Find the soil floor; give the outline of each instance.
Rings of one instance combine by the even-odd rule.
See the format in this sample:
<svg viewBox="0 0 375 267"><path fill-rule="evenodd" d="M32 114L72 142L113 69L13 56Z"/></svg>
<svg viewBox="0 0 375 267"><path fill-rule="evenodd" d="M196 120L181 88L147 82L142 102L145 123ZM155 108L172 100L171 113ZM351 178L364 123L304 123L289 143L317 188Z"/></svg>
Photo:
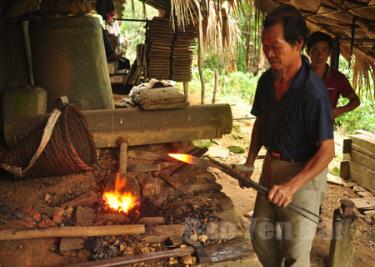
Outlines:
<svg viewBox="0 0 375 267"><path fill-rule="evenodd" d="M229 164L239 164L245 161L247 150L249 143L251 129L254 119L248 116L248 107L245 108L233 106L233 112L234 122L232 134L227 135L220 139L212 140L214 144L208 153L216 154L222 162ZM338 200L343 197L358 197L349 186L344 186L329 184L323 208L322 218L323 223L315 239L311 253L312 266L326 266L328 259L330 241L332 226L333 211L338 205ZM39 251L49 251L53 252L56 248L56 244L50 240L36 240L33 246L24 246L22 242L0 242L0 267L11 266L10 262L14 262L14 266L36 266L34 259L37 258L45 266L49 266L48 262L43 261L43 255ZM354 262L353 266L375 266L375 218L370 216L365 216L356 211L357 217L356 224L357 228L354 243ZM225 175L221 175L217 180L223 187L223 192L231 198L236 208L238 214L242 219L244 224L248 226L250 222L256 194L255 190L239 188L237 181ZM31 202L42 197L38 192L47 187L51 191L54 184L40 184L41 189L31 183L26 187L20 187L11 194L5 190L1 190L2 200L6 199L9 204L13 199L18 203L22 198L24 202ZM90 187L94 187L91 177L83 177L81 181L77 181L77 187L82 187L82 193ZM12 188L17 187L17 182L12 182L8 179L0 179L3 189L7 187ZM226 151L229 146L239 146L245 148L245 153L234 153ZM259 177L262 161L260 158L256 163L253 179L255 180ZM62 255L55 253L55 258L48 259L53 263L59 262ZM336 143L338 148L341 144L341 137L337 137ZM331 168L338 166L338 159L332 163ZM1 210L2 206L0 202L0 212L6 214L7 210ZM339 148L336 153L341 153ZM17 213L11 215L17 217ZM22 255L22 259L17 255ZM57 188L55 193L58 194ZM261 154L266 152L261 151Z"/></svg>

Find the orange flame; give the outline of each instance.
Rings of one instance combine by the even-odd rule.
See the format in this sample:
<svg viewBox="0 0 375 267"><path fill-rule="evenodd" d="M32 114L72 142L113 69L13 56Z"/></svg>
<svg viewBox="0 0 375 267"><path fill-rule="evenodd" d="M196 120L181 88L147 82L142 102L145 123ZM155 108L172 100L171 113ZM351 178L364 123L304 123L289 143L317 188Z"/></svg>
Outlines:
<svg viewBox="0 0 375 267"><path fill-rule="evenodd" d="M168 155L178 160L182 161L186 163L191 164L194 162L191 156L192 155L186 154L179 154L169 153Z"/></svg>
<svg viewBox="0 0 375 267"><path fill-rule="evenodd" d="M139 200L138 199L135 195L130 192L123 192L125 188L126 184L126 179L119 174L121 173L117 173L116 175L115 184L115 190L113 191L104 192L103 195L103 200L104 200L107 207L117 211L127 213L137 205L139 204Z"/></svg>

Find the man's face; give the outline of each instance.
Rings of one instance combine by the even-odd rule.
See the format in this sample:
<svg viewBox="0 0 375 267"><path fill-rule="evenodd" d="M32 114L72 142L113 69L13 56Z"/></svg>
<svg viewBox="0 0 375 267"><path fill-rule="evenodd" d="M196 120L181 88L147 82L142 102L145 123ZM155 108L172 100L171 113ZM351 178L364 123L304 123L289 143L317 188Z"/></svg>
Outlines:
<svg viewBox="0 0 375 267"><path fill-rule="evenodd" d="M277 70L281 70L287 68L294 62L295 62L296 58L300 57L300 51L303 43L298 43L293 46L284 39L283 26L280 22L263 30L262 35L262 39L263 51L272 69Z"/></svg>
<svg viewBox="0 0 375 267"><path fill-rule="evenodd" d="M331 53L331 50L329 44L325 41L321 41L316 43L310 48L309 52L309 56L312 64L325 64L327 61Z"/></svg>

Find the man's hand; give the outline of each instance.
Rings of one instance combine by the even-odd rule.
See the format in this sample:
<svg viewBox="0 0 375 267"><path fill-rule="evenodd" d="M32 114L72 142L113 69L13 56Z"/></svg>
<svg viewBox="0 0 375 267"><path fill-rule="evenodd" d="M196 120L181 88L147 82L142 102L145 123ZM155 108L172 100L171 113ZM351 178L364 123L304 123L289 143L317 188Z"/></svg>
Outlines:
<svg viewBox="0 0 375 267"><path fill-rule="evenodd" d="M237 164L232 166L232 169L238 173L244 178L250 180L251 177L254 171L254 166L251 166L243 164ZM244 188L244 184L239 181L239 184L241 188Z"/></svg>
<svg viewBox="0 0 375 267"><path fill-rule="evenodd" d="M296 191L292 186L286 184L282 184L280 185L273 185L269 191L267 195L267 197L268 201L280 207L286 208L284 207L286 207L292 202L293 196Z"/></svg>

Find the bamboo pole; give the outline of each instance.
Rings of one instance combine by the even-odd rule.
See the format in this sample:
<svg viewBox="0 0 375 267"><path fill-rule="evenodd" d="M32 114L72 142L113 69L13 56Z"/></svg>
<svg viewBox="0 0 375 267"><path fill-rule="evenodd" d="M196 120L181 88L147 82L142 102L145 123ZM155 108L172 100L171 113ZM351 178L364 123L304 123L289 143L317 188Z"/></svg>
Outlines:
<svg viewBox="0 0 375 267"><path fill-rule="evenodd" d="M46 238L69 237L77 237L100 236L125 235L128 234L141 234L145 233L145 229L144 225L140 224L138 225L119 225L97 226L88 226L58 227L43 229L36 229L24 230L10 229L0 230L0 240L12 240L31 239Z"/></svg>
<svg viewBox="0 0 375 267"><path fill-rule="evenodd" d="M184 83L183 81L183 86L184 94L187 100L189 97L189 82L185 81Z"/></svg>
<svg viewBox="0 0 375 267"><path fill-rule="evenodd" d="M214 87L212 100L212 104L214 104L216 101L216 96L218 84L218 72L219 71L215 70L215 74L214 79L215 77L214 83Z"/></svg>
<svg viewBox="0 0 375 267"><path fill-rule="evenodd" d="M205 83L203 73L203 69L202 71L203 65L203 59L201 43L202 40L200 40L200 34L198 34L198 69L200 78L201 86L201 104L204 104L205 92Z"/></svg>

